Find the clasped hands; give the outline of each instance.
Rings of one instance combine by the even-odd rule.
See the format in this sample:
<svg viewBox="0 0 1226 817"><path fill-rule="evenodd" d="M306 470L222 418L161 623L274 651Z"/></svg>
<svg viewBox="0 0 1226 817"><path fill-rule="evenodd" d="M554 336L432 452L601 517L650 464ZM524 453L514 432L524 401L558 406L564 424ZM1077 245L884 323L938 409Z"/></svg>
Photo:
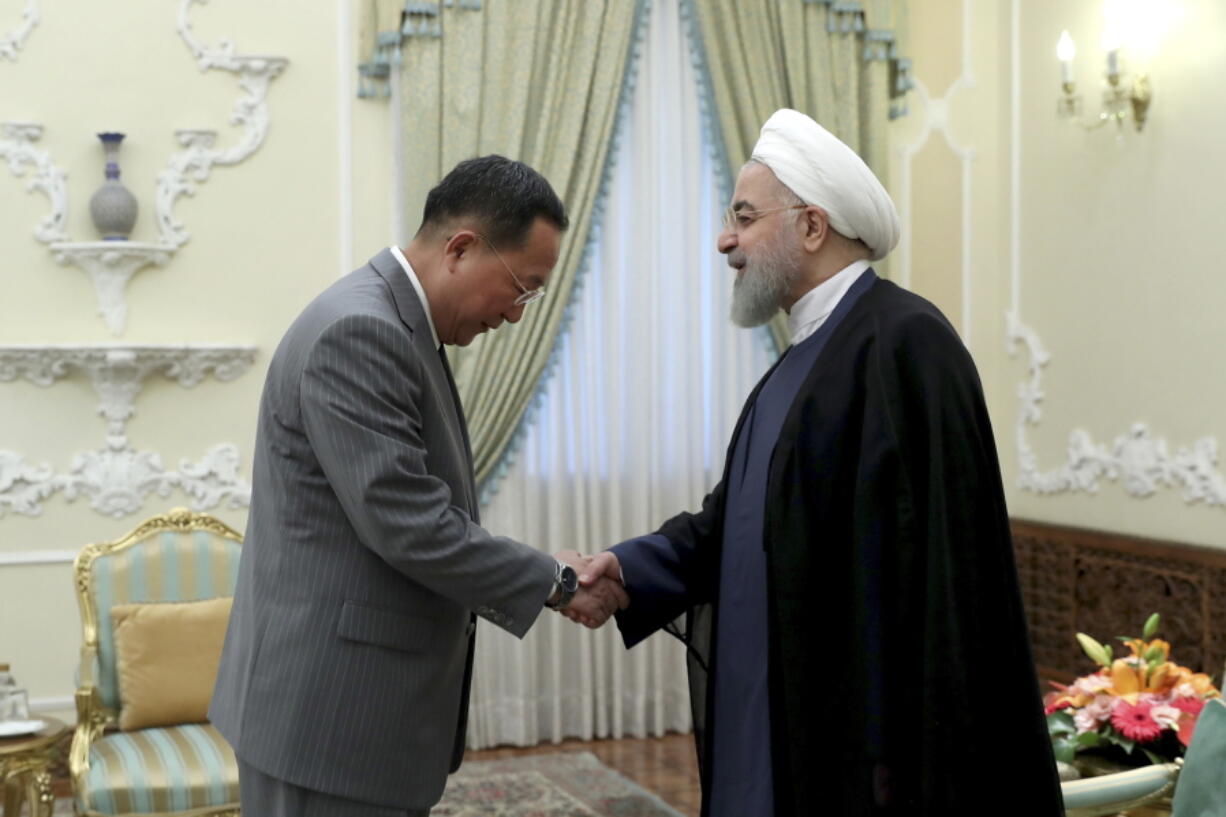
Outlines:
<svg viewBox="0 0 1226 817"><path fill-rule="evenodd" d="M607 551L589 557L571 549L556 553L555 558L572 566L579 575L579 588L567 606L558 612L572 620L594 629L603 625L617 610L624 609L629 605L629 599L621 580L621 570L616 556Z"/></svg>

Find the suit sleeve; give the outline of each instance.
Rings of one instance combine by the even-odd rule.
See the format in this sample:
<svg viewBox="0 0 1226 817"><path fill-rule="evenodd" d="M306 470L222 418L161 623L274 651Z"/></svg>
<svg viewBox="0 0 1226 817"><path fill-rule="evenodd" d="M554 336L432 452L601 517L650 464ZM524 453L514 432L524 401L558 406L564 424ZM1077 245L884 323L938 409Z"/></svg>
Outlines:
<svg viewBox="0 0 1226 817"><path fill-rule="evenodd" d="M398 571L431 590L476 611L512 634L522 637L534 622L551 590L555 563L551 557L526 545L488 533L452 502L448 484L428 472L420 404L424 379L410 338L402 328L372 315L348 315L326 327L307 354L300 389L303 426L328 481L362 543Z"/></svg>
<svg viewBox="0 0 1226 817"><path fill-rule="evenodd" d="M622 569L623 578L630 600L630 606L615 616L626 647L631 648L697 604L712 601L714 594L718 552L714 539L723 499L723 487L721 482L705 499L700 513L681 513L667 522L654 534L627 540L609 549L617 556Z"/></svg>

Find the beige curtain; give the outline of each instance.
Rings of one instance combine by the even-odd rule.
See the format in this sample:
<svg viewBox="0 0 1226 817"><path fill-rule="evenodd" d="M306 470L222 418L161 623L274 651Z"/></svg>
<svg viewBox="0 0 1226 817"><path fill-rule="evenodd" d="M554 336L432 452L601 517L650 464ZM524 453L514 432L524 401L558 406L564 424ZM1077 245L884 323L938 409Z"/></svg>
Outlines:
<svg viewBox="0 0 1226 817"><path fill-rule="evenodd" d="M428 190L460 160L493 152L526 162L540 171L554 186L567 207L571 223L545 297L529 306L520 324L483 336L451 357L470 429L477 479L483 484L493 474L534 397L558 335L590 234L623 92L636 29L644 14L644 0L454 0L440 3L404 2L398 69L404 140L405 235L411 235L418 225Z"/></svg>
<svg viewBox="0 0 1226 817"><path fill-rule="evenodd" d="M854 149L879 176L887 175L887 127L890 116L904 111L897 99L908 88L907 61L898 59L898 40L905 18L903 0L869 0L865 2L833 2L829 0L688 0L688 11L697 25L698 43L706 68L706 88L730 182L750 155L763 123L777 109L787 106L808 114ZM779 349L790 342L782 312L769 327ZM874 268L888 277L887 263L878 261Z"/></svg>

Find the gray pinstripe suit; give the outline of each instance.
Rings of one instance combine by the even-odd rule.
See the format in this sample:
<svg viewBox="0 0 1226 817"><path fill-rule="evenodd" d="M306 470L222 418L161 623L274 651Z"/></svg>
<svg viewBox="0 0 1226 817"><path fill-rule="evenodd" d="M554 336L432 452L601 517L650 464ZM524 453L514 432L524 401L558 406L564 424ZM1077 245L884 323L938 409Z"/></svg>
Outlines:
<svg viewBox="0 0 1226 817"><path fill-rule="evenodd" d="M521 638L531 626L552 588L555 560L527 545L491 535L477 524L477 502L467 432L453 381L433 343L421 302L389 249L318 296L290 327L271 361L260 406L252 501L236 594L209 716L243 761L276 779L330 795L404 809L429 809L441 796L447 774L459 765L464 739L474 639L474 611Z"/></svg>

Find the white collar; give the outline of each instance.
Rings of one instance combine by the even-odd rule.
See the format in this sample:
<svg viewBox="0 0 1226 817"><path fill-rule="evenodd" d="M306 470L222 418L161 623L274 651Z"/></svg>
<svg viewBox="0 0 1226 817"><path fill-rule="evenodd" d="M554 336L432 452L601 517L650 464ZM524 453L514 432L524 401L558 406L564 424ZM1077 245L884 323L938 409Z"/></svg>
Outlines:
<svg viewBox="0 0 1226 817"><path fill-rule="evenodd" d="M441 344L435 328L429 303L425 292L415 272L399 247L392 246L390 250L405 272L421 302L430 330L435 348L440 348Z"/></svg>
<svg viewBox="0 0 1226 817"><path fill-rule="evenodd" d="M795 346L811 336L826 320L853 284L870 266L869 260L861 259L844 268L812 289L795 302L788 315L788 327L791 338L791 345Z"/></svg>

